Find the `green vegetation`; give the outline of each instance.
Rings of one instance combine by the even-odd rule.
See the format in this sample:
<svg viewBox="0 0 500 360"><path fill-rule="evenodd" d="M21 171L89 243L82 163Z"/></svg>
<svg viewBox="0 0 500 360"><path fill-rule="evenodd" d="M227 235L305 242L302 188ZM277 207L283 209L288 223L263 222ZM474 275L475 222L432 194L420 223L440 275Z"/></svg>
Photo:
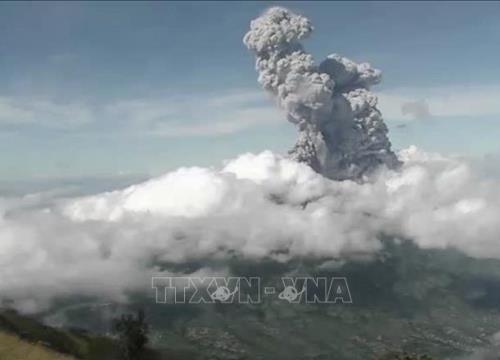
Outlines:
<svg viewBox="0 0 500 360"><path fill-rule="evenodd" d="M57 356L67 355L70 358L76 358L93 360L112 359L116 351L116 347L112 339L102 336L91 334L83 330L78 330L56 329L42 324L35 320L28 317L22 316L15 312L8 310L0 313L0 330L4 336L0 339L0 360L16 359L15 355L10 355L31 347L41 353L44 349L50 354L61 354ZM13 347L8 347L10 343ZM59 359L59 357L54 357L54 359Z"/></svg>
<svg viewBox="0 0 500 360"><path fill-rule="evenodd" d="M188 351L176 351L166 348L156 350L145 347L146 343L147 326L144 320L144 315L139 314L136 316L126 315L117 320L118 328L124 330L123 336L116 339L107 336L99 335L80 329L62 329L50 327L42 324L38 321L29 317L23 316L12 310L0 311L0 360L74 360L78 359L91 360L117 360L130 359L153 360L192 360L196 357ZM123 346L129 344L132 350L127 356L140 354L140 357L124 357Z"/></svg>

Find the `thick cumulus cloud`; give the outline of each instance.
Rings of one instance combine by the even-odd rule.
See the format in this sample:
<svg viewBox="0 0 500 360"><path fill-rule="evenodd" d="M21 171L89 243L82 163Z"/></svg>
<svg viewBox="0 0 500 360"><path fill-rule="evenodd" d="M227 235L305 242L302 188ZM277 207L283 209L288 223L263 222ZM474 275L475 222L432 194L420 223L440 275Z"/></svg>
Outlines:
<svg viewBox="0 0 500 360"><path fill-rule="evenodd" d="M256 54L256 68L259 74L258 80L262 87L276 97L280 106L285 109L289 121L298 126L299 136L296 144L290 152L293 158L308 164L317 171L332 179L359 179L382 165L392 168L396 167L398 163L387 136L387 128L377 107L377 97L369 91L371 86L381 81L381 71L373 68L367 63L358 64L348 59L335 54L328 56L319 66L315 65L311 55L305 52L300 42L312 32L313 27L307 18L280 7L272 7L252 22L250 30L244 37L244 44Z"/></svg>
<svg viewBox="0 0 500 360"><path fill-rule="evenodd" d="M169 265L197 261L208 264L222 263L230 258L290 260L299 257L317 258L326 261L330 259L346 259L376 254L382 247L381 238L385 236L410 239L425 248L455 247L472 256L500 258L498 242L500 207L500 192L497 181L478 179L465 162L420 152L413 147L400 153L402 165L398 170L380 169L364 183L349 181L334 181L322 176L303 163L266 152L242 155L218 169L202 168L184 168L124 189L90 196L48 202L44 199L36 206L37 197L3 200L0 205L0 296L3 302L14 299L14 305L25 311L37 311L55 297L74 295L93 295L123 301L128 291L148 289L151 274L161 274ZM223 266L199 271L224 271Z"/></svg>

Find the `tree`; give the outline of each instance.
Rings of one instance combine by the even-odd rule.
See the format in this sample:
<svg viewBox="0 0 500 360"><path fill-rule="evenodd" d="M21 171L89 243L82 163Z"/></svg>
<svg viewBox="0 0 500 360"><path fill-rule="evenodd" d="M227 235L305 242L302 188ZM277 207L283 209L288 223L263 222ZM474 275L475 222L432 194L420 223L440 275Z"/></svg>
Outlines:
<svg viewBox="0 0 500 360"><path fill-rule="evenodd" d="M126 360L139 360L144 352L145 346L148 342L149 327L145 320L145 315L143 310L139 310L135 316L132 314L124 314L119 318L114 320L113 325L113 329L118 335L122 359Z"/></svg>

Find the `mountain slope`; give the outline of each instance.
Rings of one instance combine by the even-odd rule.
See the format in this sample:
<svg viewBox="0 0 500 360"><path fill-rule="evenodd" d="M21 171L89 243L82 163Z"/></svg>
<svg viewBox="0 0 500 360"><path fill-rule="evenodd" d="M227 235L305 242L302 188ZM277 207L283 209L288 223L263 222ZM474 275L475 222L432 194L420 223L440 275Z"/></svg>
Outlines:
<svg viewBox="0 0 500 360"><path fill-rule="evenodd" d="M3 360L72 360L76 358L70 356L64 355L48 348L40 343L32 343L26 340L24 340L15 335L4 332L0 332L0 359Z"/></svg>

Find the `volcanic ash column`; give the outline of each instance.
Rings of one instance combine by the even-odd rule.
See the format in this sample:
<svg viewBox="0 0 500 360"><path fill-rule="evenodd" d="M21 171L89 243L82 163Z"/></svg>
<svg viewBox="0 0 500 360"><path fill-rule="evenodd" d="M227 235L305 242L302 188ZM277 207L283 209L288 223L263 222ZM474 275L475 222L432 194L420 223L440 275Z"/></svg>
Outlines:
<svg viewBox="0 0 500 360"><path fill-rule="evenodd" d="M335 54L330 55L319 66L315 65L312 56L305 52L300 42L312 32L313 27L307 18L280 7L274 7L269 9L260 17L252 21L250 30L244 37L244 44L256 54L256 69L259 75L258 80L264 89L276 97L280 106L286 111L288 120L298 127L299 135L296 145L289 152L292 158L308 164L319 173L336 180L351 179L359 180L382 164L394 169L399 164L387 136L387 128L377 107L377 97L369 91L371 85L379 83L381 79L381 71L373 68L367 63L358 64L348 59Z"/></svg>

